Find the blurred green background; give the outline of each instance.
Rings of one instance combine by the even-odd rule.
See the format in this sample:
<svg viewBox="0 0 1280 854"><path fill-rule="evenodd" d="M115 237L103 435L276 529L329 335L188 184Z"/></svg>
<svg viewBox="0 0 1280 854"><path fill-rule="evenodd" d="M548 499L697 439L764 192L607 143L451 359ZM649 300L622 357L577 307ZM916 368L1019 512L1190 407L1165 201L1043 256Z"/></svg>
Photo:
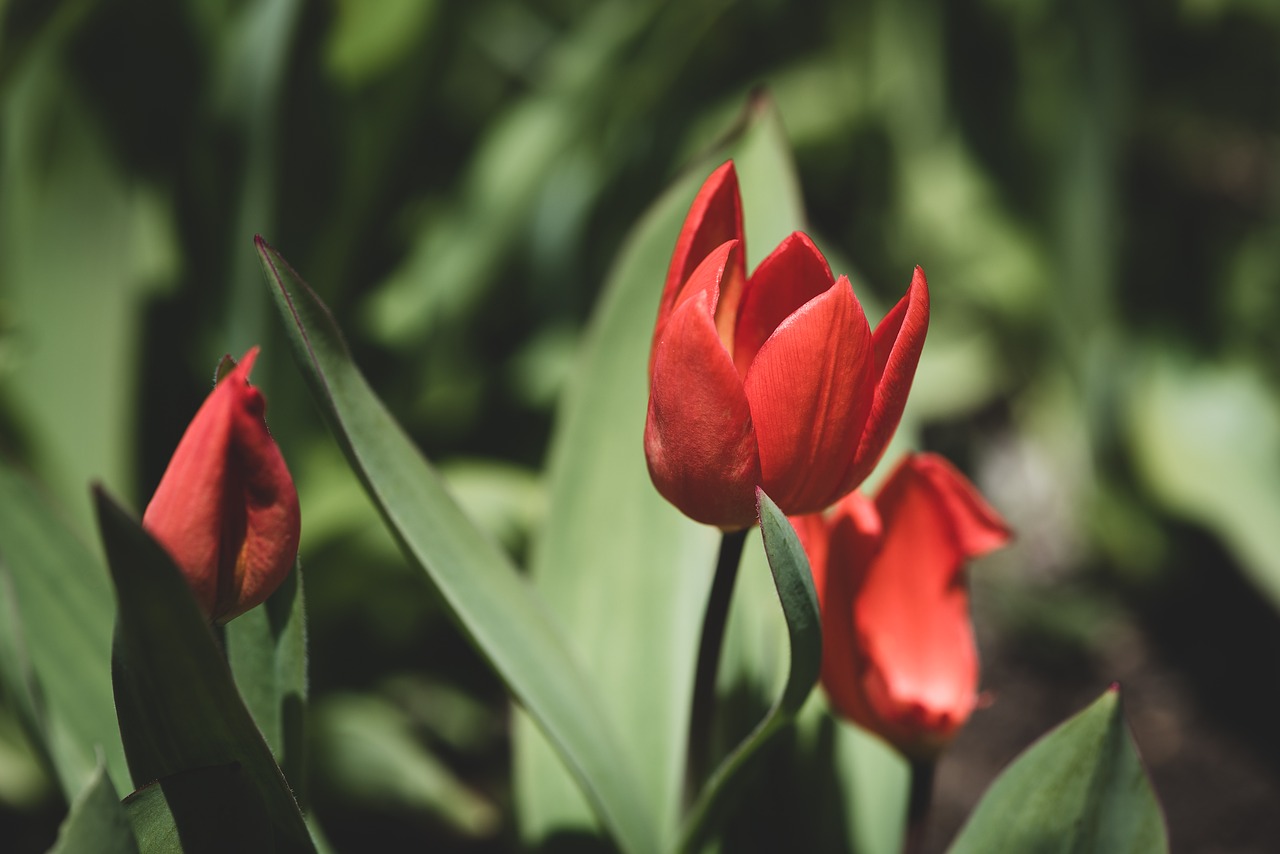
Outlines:
<svg viewBox="0 0 1280 854"><path fill-rule="evenodd" d="M256 376L302 497L314 708L311 796L337 849L503 851L515 844L505 692L400 559L302 390L268 305L251 237L259 232L284 253L334 310L370 380L479 520L519 557L545 506L540 473L557 397L600 286L626 232L665 184L730 126L759 86L771 93L794 145L813 232L839 272L849 272L874 319L922 264L932 285L934 317L908 415L922 446L947 454L971 475L1018 531L1018 544L975 568L974 601L990 699L941 764L931 846L941 848L999 768L1033 739L1118 680L1178 850L1267 851L1280 841L1280 740L1273 689L1280 663L1280 15L1280 6L1258 0L893 2L556 0L452 3L402 0L116 2L0 0L0 455L33 473L90 539L87 481L97 478L142 508L222 355L264 344ZM0 701L0 836L6 851L41 851L51 843L66 805Z"/></svg>

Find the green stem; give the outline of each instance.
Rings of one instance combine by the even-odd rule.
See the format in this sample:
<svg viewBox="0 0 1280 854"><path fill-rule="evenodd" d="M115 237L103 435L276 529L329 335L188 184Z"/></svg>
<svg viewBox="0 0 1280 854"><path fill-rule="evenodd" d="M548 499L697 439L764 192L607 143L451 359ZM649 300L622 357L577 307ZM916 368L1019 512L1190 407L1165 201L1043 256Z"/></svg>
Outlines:
<svg viewBox="0 0 1280 854"><path fill-rule="evenodd" d="M686 806L693 803L700 784L707 779L712 763L712 734L715 716L715 693L720 657L730 604L748 528L723 534L712 587L703 622L696 668L687 752L684 797Z"/></svg>
<svg viewBox="0 0 1280 854"><path fill-rule="evenodd" d="M932 801L936 763L935 759L912 759L910 764L911 770L911 778L906 827L906 834L903 847L904 854L919 854L923 849L928 816Z"/></svg>

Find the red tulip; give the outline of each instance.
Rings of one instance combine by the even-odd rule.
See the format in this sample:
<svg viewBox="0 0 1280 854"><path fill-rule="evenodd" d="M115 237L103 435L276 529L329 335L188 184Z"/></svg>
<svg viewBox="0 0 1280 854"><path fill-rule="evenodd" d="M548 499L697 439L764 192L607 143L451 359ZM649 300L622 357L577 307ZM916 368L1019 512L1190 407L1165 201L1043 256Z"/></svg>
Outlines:
<svg viewBox="0 0 1280 854"><path fill-rule="evenodd" d="M834 279L826 260L806 235L794 232L748 277L745 270L741 204L734 167L730 161L711 174L696 197L679 236L662 295L650 359L650 395L644 446L652 480L660 493L691 518L732 531L755 523L755 488L760 485L785 513L800 514L822 510L856 487L871 472L897 426L919 358L928 322L928 291L923 271L917 267L908 292L872 332L847 278Z"/></svg>
<svg viewBox="0 0 1280 854"><path fill-rule="evenodd" d="M872 502L859 491L846 496L828 517L816 514L793 519L810 560L821 608L823 631L822 683L833 707L841 714L884 738L909 756L929 759L944 747L967 720L977 701L978 661L963 570L965 562L1003 545L1011 535L1005 523L965 478L940 456L923 454L908 456L892 473Z"/></svg>
<svg viewBox="0 0 1280 854"><path fill-rule="evenodd" d="M279 450L268 431L264 418L265 402L262 394L247 381L258 351L255 346L216 386L189 424L143 516L143 526L164 546L186 577L203 612L214 621L225 622L261 603L279 586L295 563L300 533L300 515L296 490Z"/></svg>

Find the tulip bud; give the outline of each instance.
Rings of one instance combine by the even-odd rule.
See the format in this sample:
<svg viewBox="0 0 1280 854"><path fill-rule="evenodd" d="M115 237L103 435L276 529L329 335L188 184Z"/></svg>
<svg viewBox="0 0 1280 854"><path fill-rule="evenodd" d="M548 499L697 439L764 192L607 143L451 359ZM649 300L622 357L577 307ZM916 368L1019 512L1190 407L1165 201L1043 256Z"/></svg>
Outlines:
<svg viewBox="0 0 1280 854"><path fill-rule="evenodd" d="M820 603L824 643L821 681L834 709L916 759L930 759L948 744L968 718L977 701L978 663L964 575L965 562L1003 545L1011 535L1005 523L960 473L937 454L909 455L888 478L873 501L856 491L841 501L827 518L817 514L792 519L809 558Z"/></svg>
<svg viewBox="0 0 1280 854"><path fill-rule="evenodd" d="M143 525L168 552L185 576L203 612L213 621L226 622L264 601L284 580L296 560L300 531L300 515L296 490L279 450L264 421L265 399L247 380L259 350L255 346L217 384L187 428L143 517Z"/></svg>
<svg viewBox="0 0 1280 854"><path fill-rule="evenodd" d="M696 197L679 236L662 295L650 359L650 398L645 431L645 451L651 477L658 491L689 517L730 531L754 524L758 485L788 514L817 513L854 489L873 469L898 424L920 355L928 322L928 292L924 274L918 267L906 294L872 333L847 277L834 278L824 257L806 235L796 232L782 242L749 277L746 273L740 196L732 162L713 172Z"/></svg>

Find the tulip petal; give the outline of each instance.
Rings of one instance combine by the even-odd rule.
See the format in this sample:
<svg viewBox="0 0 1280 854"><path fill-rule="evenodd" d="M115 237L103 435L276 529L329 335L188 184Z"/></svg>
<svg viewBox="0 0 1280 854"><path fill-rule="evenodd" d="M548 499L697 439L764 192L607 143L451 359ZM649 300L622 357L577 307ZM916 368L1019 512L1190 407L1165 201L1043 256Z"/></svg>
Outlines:
<svg viewBox="0 0 1280 854"><path fill-rule="evenodd" d="M1006 545L1012 537L1012 531L1000 514L990 505L967 478L941 455L930 453L921 453L910 456L908 463L935 493L935 500L939 502L950 522L957 549L964 558L970 559L979 557Z"/></svg>
<svg viewBox="0 0 1280 854"><path fill-rule="evenodd" d="M849 489L855 488L871 473L880 459L900 421L924 343L929 318L929 297L927 283L923 270L917 266L907 293L882 320L874 332L874 400L859 442L855 463L846 480Z"/></svg>
<svg viewBox="0 0 1280 854"><path fill-rule="evenodd" d="M694 271L715 248L731 240L743 241L743 216L738 182L733 162L728 161L713 172L706 180L696 196L679 234L669 267L661 299L653 339L654 348L671 313L678 303L678 296ZM736 267L730 280L745 281L745 255L740 253L735 260ZM650 368L652 373L654 357L651 349ZM736 294L732 306L736 309Z"/></svg>
<svg viewBox="0 0 1280 854"><path fill-rule="evenodd" d="M795 515L823 510L848 491L844 475L851 467L871 404L872 337L866 318L846 278L842 277L827 290L792 313L777 328L759 350L744 381L759 448L762 486L784 511Z"/></svg>
<svg viewBox="0 0 1280 854"><path fill-rule="evenodd" d="M842 498L827 521L817 514L799 517L806 522L804 529L796 527L809 557L822 614L823 634L822 681L831 703L843 716L865 723L871 715L862 693L858 690L860 661L854 617L854 605L856 592L879 547L882 530L881 521L874 503L859 491ZM818 519L822 529L816 531L810 520Z"/></svg>
<svg viewBox="0 0 1280 854"><path fill-rule="evenodd" d="M651 477L659 492L680 510L697 521L729 529L750 526L756 518L755 488L759 481L759 462L751 413L743 387L714 322L713 289L696 289L674 309L655 347L649 406L645 430L645 451ZM723 270L725 257L718 253L691 275L691 282L705 276L708 270Z"/></svg>
<svg viewBox="0 0 1280 854"><path fill-rule="evenodd" d="M965 561L977 554L966 547L979 543L967 505L955 497L972 489L954 469L931 456L910 456L889 476L875 501L885 526L880 550L855 593L854 606L859 648L864 654L861 690L881 732L905 750L928 754L947 742L967 719L977 699L978 661L969 612L968 593L962 571ZM996 538L987 530L982 545L996 544ZM1004 525L988 507L989 520ZM959 519L953 514L959 507L964 513Z"/></svg>
<svg viewBox="0 0 1280 854"><path fill-rule="evenodd" d="M247 382L259 350L253 348L217 385L196 414L184 434L144 514L143 523L183 571L203 611L216 621L226 621L265 600L292 567L299 543L300 519L296 491L279 450L269 434L264 419L265 402L260 392Z"/></svg>
<svg viewBox="0 0 1280 854"><path fill-rule="evenodd" d="M300 515L296 490L279 449L269 433L264 419L265 401L257 389L247 385L247 369L240 401L233 414L231 457L228 462L229 477L238 493L238 506L243 514L243 532L240 539L234 542L234 568L222 577L230 582L220 589L215 619L228 620L263 602L276 589L295 561L300 537Z"/></svg>
<svg viewBox="0 0 1280 854"><path fill-rule="evenodd" d="M827 261L806 234L795 232L786 238L759 266L749 278L739 306L733 349L735 363L741 376L746 377L751 362L764 343L786 318L831 287L834 279Z"/></svg>

